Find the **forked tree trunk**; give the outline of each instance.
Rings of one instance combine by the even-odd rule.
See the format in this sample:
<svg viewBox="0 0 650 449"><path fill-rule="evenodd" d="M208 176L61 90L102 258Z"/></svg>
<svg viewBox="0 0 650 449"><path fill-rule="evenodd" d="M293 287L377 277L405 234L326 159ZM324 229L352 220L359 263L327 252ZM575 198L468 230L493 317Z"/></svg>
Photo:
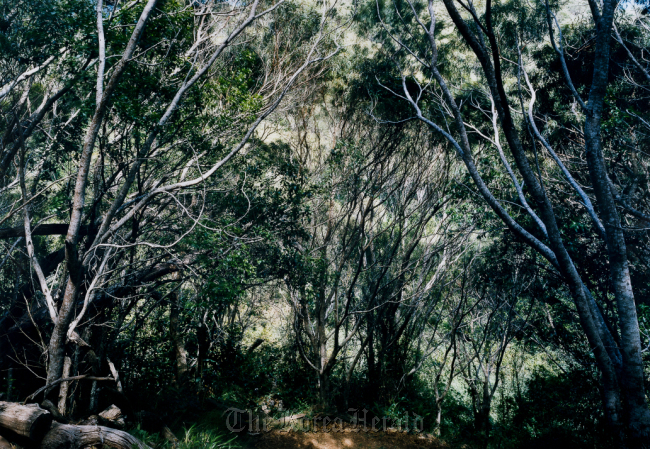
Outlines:
<svg viewBox="0 0 650 449"><path fill-rule="evenodd" d="M148 0L132 33L126 48L120 59L112 68L112 74L102 93L98 88L96 108L89 126L84 137L82 153L79 162L73 198L73 205L68 230L66 235L65 252L66 263L69 273L63 298L49 343L48 350L49 364L47 374L47 383L51 384L62 377L64 360L68 329L73 317L82 285L82 278L85 271L78 254L78 246L85 202L85 196L91 159L97 136L102 123L107 106L124 70L133 55L146 23L155 5L158 0ZM103 73L100 73L99 85L103 86Z"/></svg>

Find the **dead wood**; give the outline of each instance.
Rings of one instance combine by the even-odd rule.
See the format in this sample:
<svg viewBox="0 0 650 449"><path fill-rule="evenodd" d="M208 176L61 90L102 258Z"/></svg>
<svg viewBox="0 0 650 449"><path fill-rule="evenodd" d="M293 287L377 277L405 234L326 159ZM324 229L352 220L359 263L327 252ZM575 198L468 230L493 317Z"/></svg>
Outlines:
<svg viewBox="0 0 650 449"><path fill-rule="evenodd" d="M117 406L112 405L98 415L100 423L111 427L120 428L124 428L125 422L122 412Z"/></svg>
<svg viewBox="0 0 650 449"><path fill-rule="evenodd" d="M114 449L149 449L149 447L131 435L123 431L102 426L83 426L69 425L54 423L51 429L45 436L41 442L39 449L80 449L92 446L106 447Z"/></svg>
<svg viewBox="0 0 650 449"><path fill-rule="evenodd" d="M39 441L48 430L52 422L52 415L35 404L22 405L17 403L7 402L0 402L0 427L10 430L18 435L26 437L33 441Z"/></svg>

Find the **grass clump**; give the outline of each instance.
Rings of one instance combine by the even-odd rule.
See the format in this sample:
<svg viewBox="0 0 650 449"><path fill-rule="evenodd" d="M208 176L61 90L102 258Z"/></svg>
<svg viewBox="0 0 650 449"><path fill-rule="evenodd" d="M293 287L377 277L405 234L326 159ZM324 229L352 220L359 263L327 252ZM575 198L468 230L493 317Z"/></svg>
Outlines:
<svg viewBox="0 0 650 449"><path fill-rule="evenodd" d="M137 438L148 446L157 449L237 449L242 446L236 442L236 436L229 435L221 431L201 426L193 425L188 428L184 428L177 444L175 444L165 439L158 433L151 433L139 427L128 430L130 434Z"/></svg>

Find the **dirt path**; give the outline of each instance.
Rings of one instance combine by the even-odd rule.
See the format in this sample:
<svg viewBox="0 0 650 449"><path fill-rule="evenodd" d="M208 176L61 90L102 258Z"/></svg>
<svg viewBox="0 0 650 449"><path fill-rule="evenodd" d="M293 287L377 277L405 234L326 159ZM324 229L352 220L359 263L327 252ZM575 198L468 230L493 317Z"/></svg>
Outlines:
<svg viewBox="0 0 650 449"><path fill-rule="evenodd" d="M335 433L313 432L279 431L275 430L258 436L246 447L250 449L354 449L442 449L448 447L444 443L430 436L412 435L399 432L388 433L384 432L371 432L367 433L350 431Z"/></svg>

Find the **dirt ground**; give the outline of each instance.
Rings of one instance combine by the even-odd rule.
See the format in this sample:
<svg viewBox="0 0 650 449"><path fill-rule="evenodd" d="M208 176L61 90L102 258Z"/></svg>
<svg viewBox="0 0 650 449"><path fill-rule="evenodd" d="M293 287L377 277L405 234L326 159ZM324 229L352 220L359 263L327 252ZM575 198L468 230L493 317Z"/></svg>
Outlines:
<svg viewBox="0 0 650 449"><path fill-rule="evenodd" d="M276 430L262 434L251 440L247 448L252 449L386 449L443 449L448 447L444 443L430 436L408 434L399 432L354 432L347 430L339 433L331 432L299 432L291 430L285 431Z"/></svg>

